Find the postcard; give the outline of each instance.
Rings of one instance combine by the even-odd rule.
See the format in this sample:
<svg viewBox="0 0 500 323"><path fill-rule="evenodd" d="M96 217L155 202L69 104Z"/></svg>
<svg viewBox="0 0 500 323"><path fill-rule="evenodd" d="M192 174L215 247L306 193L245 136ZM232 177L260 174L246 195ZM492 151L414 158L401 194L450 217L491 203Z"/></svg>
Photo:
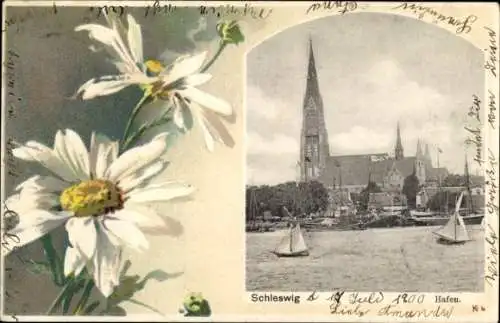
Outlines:
<svg viewBox="0 0 500 323"><path fill-rule="evenodd" d="M368 2L346 1L8 1L3 4L2 36L1 185L1 321L145 321L168 322L209 321L246 322L498 322L499 149L499 5L494 3Z"/></svg>

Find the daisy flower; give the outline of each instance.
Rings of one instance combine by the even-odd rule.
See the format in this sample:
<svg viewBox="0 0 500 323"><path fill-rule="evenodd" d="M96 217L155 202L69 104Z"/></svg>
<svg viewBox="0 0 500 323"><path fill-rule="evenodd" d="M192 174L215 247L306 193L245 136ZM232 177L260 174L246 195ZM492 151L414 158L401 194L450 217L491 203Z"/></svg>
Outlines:
<svg viewBox="0 0 500 323"><path fill-rule="evenodd" d="M18 247L28 244L64 224L67 232L70 244L66 250L64 270L66 276L72 273L78 275L85 266L92 273L96 285L106 298L119 283L120 254L123 248L128 246L140 251L148 248L148 242L141 229L165 227L165 223L159 214L149 207L148 203L166 201L191 194L193 190L191 186L182 183L169 181L151 185L148 181L166 167L166 162L160 159L166 148L166 133L159 134L149 142L131 149L118 156L118 143L93 133L88 153L81 138L72 130L66 129L65 134L62 130L57 132L53 149L35 141L29 141L12 151L15 157L25 160L38 162L51 172L53 176L33 176L15 188L17 193L7 199L6 203L9 209L19 213L19 224L8 233L18 237Z"/></svg>
<svg viewBox="0 0 500 323"><path fill-rule="evenodd" d="M173 107L174 124L182 131L192 127L194 118L198 121L203 131L207 148L212 152L216 141L232 146L233 142L223 123L219 120L217 115L228 116L232 115L232 107L225 101L198 89L196 87L207 82L213 77L209 74L202 72L202 67L206 59L207 52L191 55L181 56L170 65L166 66L158 60L150 60L144 61L143 54L141 28L132 16L128 14L128 32L123 32L119 22L107 17L109 27L96 24L87 24L76 27L76 31L88 30L90 38L94 39L101 43L109 50L115 58L113 62L121 74L105 76L89 80L78 89L77 95L82 95L83 100L115 93L132 84L138 85L154 99L164 100L168 105ZM123 39L121 34L127 34L127 43Z"/></svg>

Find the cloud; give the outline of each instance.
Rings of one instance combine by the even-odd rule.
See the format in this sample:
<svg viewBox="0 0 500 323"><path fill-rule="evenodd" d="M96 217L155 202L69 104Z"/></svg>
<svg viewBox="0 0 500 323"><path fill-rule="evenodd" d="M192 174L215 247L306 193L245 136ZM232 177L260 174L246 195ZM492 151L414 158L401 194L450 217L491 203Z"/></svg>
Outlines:
<svg viewBox="0 0 500 323"><path fill-rule="evenodd" d="M297 138L295 138L281 134L269 134L272 136L270 140L265 138L256 132L250 132L247 136L247 153L251 155L292 155L292 157L295 153L298 157L299 151L299 143Z"/></svg>
<svg viewBox="0 0 500 323"><path fill-rule="evenodd" d="M271 99L265 95L263 91L259 88L250 84L247 88L247 114L249 117L258 118L269 120L275 120L278 116L280 110L282 110L284 103Z"/></svg>
<svg viewBox="0 0 500 323"><path fill-rule="evenodd" d="M362 126L355 126L347 131L339 133L334 133L330 138L330 145L333 151L341 151L346 154L352 154L359 153L359 154L371 152L386 152L387 149L392 141L392 137L387 131L383 132L378 132Z"/></svg>
<svg viewBox="0 0 500 323"><path fill-rule="evenodd" d="M292 180L293 180L296 173L293 167L285 167L278 171L272 167L258 167L248 166L246 170L247 182L248 185L274 185ZM284 164L286 165L286 161Z"/></svg>

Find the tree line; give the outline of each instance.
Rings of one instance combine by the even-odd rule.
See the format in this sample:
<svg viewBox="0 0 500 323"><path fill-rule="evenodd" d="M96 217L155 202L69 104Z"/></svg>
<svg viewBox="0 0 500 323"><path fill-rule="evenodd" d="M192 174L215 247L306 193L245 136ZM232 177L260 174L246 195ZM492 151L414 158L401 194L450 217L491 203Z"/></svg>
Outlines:
<svg viewBox="0 0 500 323"><path fill-rule="evenodd" d="M319 182L313 180L308 182L288 182L271 186L267 185L255 186L248 186L246 189L246 213L247 219L252 219L263 214L266 211L270 211L273 216L283 217L287 216L282 207L285 207L294 215L299 216L303 214L307 214L319 212L323 212L327 209L329 201L327 189Z"/></svg>
<svg viewBox="0 0 500 323"><path fill-rule="evenodd" d="M266 211L270 211L273 216L282 217L286 217L283 207L286 207L293 215L298 216L326 211L329 203L329 196L328 191L323 184L317 181L302 182L298 183L292 181L275 185L246 186L246 216L248 221L262 215ZM414 173L406 177L403 182L402 193L407 197L407 204L410 209L416 208L416 197L422 186L417 177ZM459 193L441 191L434 195L426 205L432 210L441 210L446 203L449 209L454 209L456 200ZM351 193L351 201L357 205L359 211L365 211L368 207L370 194L382 192L382 190L375 182L371 182L359 193ZM463 175L450 174L443 180L442 185L451 187L466 186L467 178Z"/></svg>

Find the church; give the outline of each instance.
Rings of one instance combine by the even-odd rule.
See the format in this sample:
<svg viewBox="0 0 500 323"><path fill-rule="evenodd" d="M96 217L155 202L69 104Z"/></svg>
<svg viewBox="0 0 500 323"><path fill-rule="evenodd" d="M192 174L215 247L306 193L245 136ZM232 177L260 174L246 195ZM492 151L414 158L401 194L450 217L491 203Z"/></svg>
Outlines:
<svg viewBox="0 0 500 323"><path fill-rule="evenodd" d="M331 191L338 190L354 193L359 193L368 185L369 181L376 183L384 192L391 192L400 194L403 187L404 179L414 172L421 185L433 186L446 177L449 172L444 168L434 168L427 143L423 151L423 144L419 139L415 156L405 156L401 138L401 130L398 122L395 133L396 141L393 154L385 153L353 155L330 155L328 136L324 116L324 108L319 86L312 43L310 39L309 44L309 56L306 88L303 103L303 116L300 143L300 169L301 181L308 181L315 180L320 182Z"/></svg>

